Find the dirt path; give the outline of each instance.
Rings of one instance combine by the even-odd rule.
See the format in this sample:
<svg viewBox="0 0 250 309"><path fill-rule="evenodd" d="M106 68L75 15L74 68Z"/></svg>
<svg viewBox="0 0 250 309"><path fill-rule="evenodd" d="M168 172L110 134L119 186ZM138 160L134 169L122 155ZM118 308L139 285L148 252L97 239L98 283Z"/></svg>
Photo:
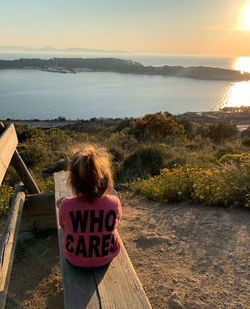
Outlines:
<svg viewBox="0 0 250 309"><path fill-rule="evenodd" d="M133 197L123 203L124 215L119 230L129 255L149 299L154 308L250 308L250 290L249 286L250 274L250 212L245 210L210 208L202 206L191 206L183 204L173 205L160 204L155 202L150 202L138 197Z"/></svg>
<svg viewBox="0 0 250 309"><path fill-rule="evenodd" d="M137 196L128 197L122 193L123 218L120 224L119 231L138 276L148 296L153 308L164 308L191 309L206 308L249 308L250 293L249 286L250 274L249 270L250 260L250 212L246 210L211 208L200 206L191 206L183 204L169 205L149 201ZM8 296L7 309L26 308L50 308L56 309L63 308L63 295L58 255L56 233L41 235L33 241L18 245Z"/></svg>

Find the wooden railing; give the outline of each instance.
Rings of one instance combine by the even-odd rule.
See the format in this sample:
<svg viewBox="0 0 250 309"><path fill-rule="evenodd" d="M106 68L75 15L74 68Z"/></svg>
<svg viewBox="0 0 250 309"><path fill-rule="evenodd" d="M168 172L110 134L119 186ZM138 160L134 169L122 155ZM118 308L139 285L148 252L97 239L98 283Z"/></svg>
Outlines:
<svg viewBox="0 0 250 309"><path fill-rule="evenodd" d="M22 182L19 183L16 188L14 198L12 198L9 215L6 222L4 234L0 243L0 309L4 309L6 300L14 256L15 249L19 231L25 198L25 190L32 194L40 194L40 191L24 162L16 149L18 141L14 125L12 123L7 129L0 121L0 186L2 182L9 165L12 164L17 172Z"/></svg>

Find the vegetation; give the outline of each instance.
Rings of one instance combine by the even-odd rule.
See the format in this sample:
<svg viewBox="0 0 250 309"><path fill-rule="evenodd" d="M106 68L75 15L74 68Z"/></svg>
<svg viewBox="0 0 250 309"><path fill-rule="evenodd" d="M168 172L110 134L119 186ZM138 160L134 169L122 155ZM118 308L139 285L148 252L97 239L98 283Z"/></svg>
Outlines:
<svg viewBox="0 0 250 309"><path fill-rule="evenodd" d="M70 70L82 70L80 69L95 71L103 71L125 73L147 74L154 75L158 75L171 76L210 80L226 80L235 81L250 80L250 74L245 72L244 73L234 70L218 68L195 66L197 67L170 66L166 65L157 67L153 66L145 66L135 61L112 58L55 58L46 60L37 58L30 59L7 60L0 60L0 69L15 69L30 68L45 69L52 67L64 68Z"/></svg>
<svg viewBox="0 0 250 309"><path fill-rule="evenodd" d="M211 124L208 129L208 137L212 139L215 142L220 142L226 138L236 135L237 131L237 126L233 123L228 122L224 121L221 121L214 124Z"/></svg>
<svg viewBox="0 0 250 309"><path fill-rule="evenodd" d="M186 201L203 204L239 207L248 207L250 202L250 171L249 138L245 137L241 139L235 136L235 126L230 123L216 123L211 125L199 124L191 122L186 119L179 120L168 113L148 114L139 119L128 118L124 119L93 119L89 121L78 121L63 128L39 129L26 126L16 126L19 141L18 150L34 176L42 193L54 191L53 177L46 172L52 164L62 159L68 159L74 150L84 143L88 142L103 145L109 150L113 157L113 172L116 184L127 183L133 191L144 195L148 198L163 202L177 202ZM18 178L14 169L10 167L0 188L0 214L7 214L9 196L13 194L13 188Z"/></svg>

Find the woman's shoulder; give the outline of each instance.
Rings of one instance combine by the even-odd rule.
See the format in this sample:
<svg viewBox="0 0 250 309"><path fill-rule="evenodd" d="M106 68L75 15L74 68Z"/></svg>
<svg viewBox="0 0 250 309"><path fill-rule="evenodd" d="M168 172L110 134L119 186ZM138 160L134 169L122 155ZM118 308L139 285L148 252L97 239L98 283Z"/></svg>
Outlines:
<svg viewBox="0 0 250 309"><path fill-rule="evenodd" d="M112 200L112 202L116 202L116 204L119 200L119 199L118 195L116 195L114 194L109 192L105 194L103 198L105 201L105 199L111 202Z"/></svg>
<svg viewBox="0 0 250 309"><path fill-rule="evenodd" d="M74 197L64 197L62 201L63 204L67 204L70 203L75 202L76 198Z"/></svg>
<svg viewBox="0 0 250 309"><path fill-rule="evenodd" d="M120 205L120 201L117 195L109 194L111 193L106 193L98 202L99 205L107 206L112 207L112 206L116 208L117 207Z"/></svg>
<svg viewBox="0 0 250 309"><path fill-rule="evenodd" d="M66 197L62 200L61 207L62 211L65 207L67 208L71 206L73 206L79 203L79 199L78 199L75 197Z"/></svg>

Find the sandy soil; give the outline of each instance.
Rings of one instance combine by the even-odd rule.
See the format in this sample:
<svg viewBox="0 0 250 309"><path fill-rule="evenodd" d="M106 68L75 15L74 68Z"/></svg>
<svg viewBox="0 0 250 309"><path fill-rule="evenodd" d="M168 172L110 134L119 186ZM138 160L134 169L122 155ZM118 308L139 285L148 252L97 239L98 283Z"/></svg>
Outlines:
<svg viewBox="0 0 250 309"><path fill-rule="evenodd" d="M210 208L202 206L190 206L185 204L169 205L146 201L141 198L133 197L123 203L124 215L119 230L121 234L129 255L153 308L250 308L250 288L249 284L250 276L250 212L245 210Z"/></svg>
<svg viewBox="0 0 250 309"><path fill-rule="evenodd" d="M193 308L250 308L250 291L249 286L250 274L249 270L250 262L250 212L246 210L213 208L201 206L192 206L185 204L169 205L148 201L140 197L122 194L121 198L123 206L123 218L120 224L119 231L137 274L144 288L153 308ZM42 234L34 240L18 244L11 279L6 309L24 308L63 308L63 292L59 262L56 232Z"/></svg>

